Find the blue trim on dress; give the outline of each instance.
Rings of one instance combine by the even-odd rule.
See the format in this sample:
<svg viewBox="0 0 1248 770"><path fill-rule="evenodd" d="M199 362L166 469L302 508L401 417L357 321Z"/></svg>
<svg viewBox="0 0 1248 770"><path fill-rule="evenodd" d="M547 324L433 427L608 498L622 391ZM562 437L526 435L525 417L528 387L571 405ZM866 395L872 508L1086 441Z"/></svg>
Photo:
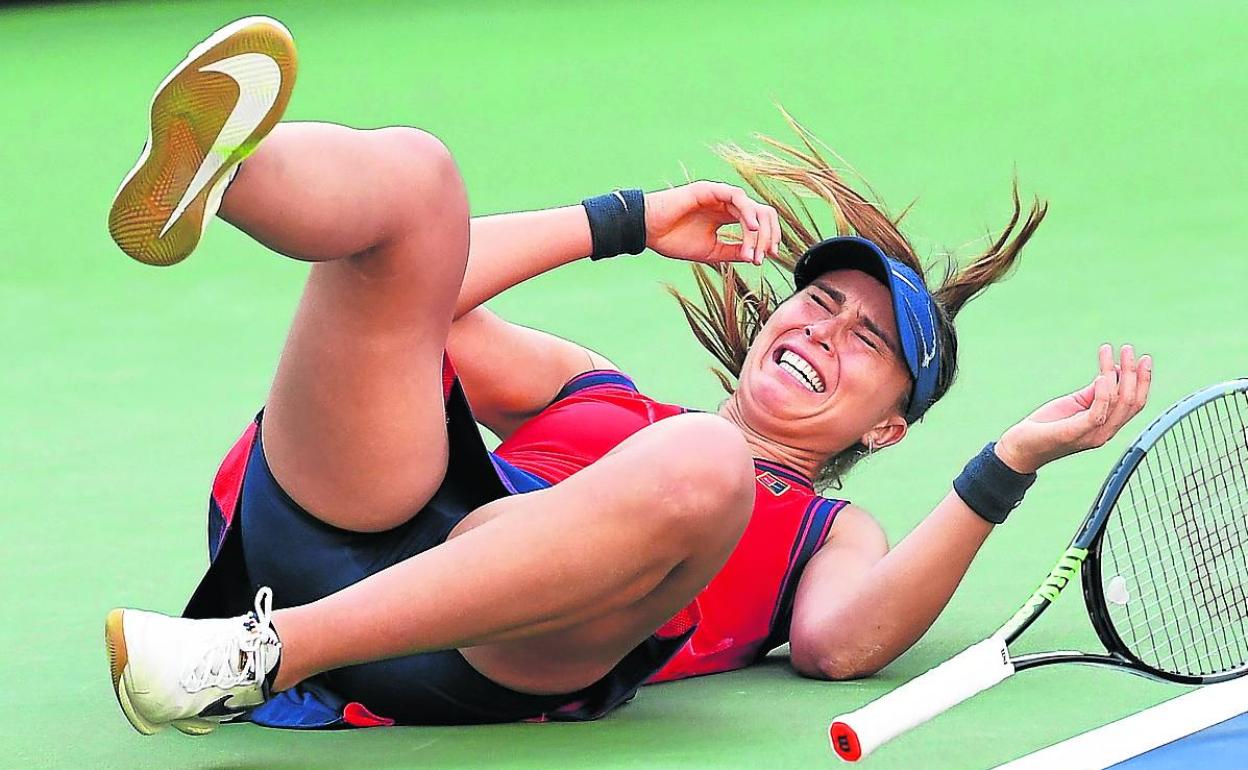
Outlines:
<svg viewBox="0 0 1248 770"><path fill-rule="evenodd" d="M517 467L493 452L488 452L489 456L499 477L503 484L511 494L520 494L546 488L553 486L550 482L532 473Z"/></svg>
<svg viewBox="0 0 1248 770"><path fill-rule="evenodd" d="M769 637L759 651L760 658L776 647L788 642L796 591L806 565L824 543L831 525L839 511L848 505L847 501L816 497L809 504L803 518L803 522L790 554L789 567L783 580L773 613Z"/></svg>
<svg viewBox="0 0 1248 770"><path fill-rule="evenodd" d="M578 375L568 381L547 406L555 403L562 399L587 388L607 384L616 385L638 393L638 389L633 380L621 372L614 370L591 370Z"/></svg>

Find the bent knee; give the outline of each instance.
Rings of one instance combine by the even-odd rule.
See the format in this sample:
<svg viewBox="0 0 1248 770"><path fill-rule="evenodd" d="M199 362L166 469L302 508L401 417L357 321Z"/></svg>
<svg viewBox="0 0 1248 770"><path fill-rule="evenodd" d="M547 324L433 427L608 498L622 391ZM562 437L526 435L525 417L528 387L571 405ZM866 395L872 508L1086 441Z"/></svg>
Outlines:
<svg viewBox="0 0 1248 770"><path fill-rule="evenodd" d="M407 173L420 172L431 180L436 180L451 176L458 177L458 172L449 149L437 136L417 128L405 126L390 126L369 131L375 141L384 146L392 168Z"/></svg>
<svg viewBox="0 0 1248 770"><path fill-rule="evenodd" d="M451 152L438 137L420 129L402 126L374 129L370 132L387 161L391 173L388 184L393 186L392 193L399 197L395 202L401 207L418 215L427 215L449 205L458 207L462 198L463 182Z"/></svg>
<svg viewBox="0 0 1248 770"><path fill-rule="evenodd" d="M670 418L660 423L667 430L662 449L655 453L656 514L665 518L675 536L685 535L695 541L703 541L710 535L719 533L735 541L743 530L753 508L755 487L752 454L739 429L723 418L708 414L689 414Z"/></svg>

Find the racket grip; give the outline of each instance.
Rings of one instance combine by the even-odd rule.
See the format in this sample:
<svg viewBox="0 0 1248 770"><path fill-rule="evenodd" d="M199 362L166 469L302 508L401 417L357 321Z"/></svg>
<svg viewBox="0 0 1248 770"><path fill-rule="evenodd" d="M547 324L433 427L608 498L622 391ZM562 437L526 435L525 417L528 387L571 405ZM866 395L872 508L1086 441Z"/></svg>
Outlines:
<svg viewBox="0 0 1248 770"><path fill-rule="evenodd" d="M995 636L975 645L925 673L853 712L836 717L828 730L833 750L845 761L854 762L866 756L886 742L1007 678L1014 670L1003 639Z"/></svg>

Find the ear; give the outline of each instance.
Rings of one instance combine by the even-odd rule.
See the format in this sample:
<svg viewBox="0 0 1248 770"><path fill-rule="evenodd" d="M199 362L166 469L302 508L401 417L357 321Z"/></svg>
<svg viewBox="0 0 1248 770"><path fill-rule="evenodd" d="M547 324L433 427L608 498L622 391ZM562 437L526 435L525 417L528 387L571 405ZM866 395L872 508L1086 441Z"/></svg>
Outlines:
<svg viewBox="0 0 1248 770"><path fill-rule="evenodd" d="M873 450L878 450L895 444L901 441L907 434L908 426L904 418L899 415L895 415L885 419L863 435L861 439L862 444Z"/></svg>

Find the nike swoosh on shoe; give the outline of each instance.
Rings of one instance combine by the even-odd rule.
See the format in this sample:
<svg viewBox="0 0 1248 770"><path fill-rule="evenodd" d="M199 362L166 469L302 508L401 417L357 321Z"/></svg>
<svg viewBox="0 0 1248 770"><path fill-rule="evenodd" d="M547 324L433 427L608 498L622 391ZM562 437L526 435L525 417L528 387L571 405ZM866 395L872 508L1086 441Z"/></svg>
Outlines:
<svg viewBox="0 0 1248 770"><path fill-rule="evenodd" d="M255 130L263 121L277 100L281 85L281 70L276 61L263 53L251 52L223 59L201 67L198 72L217 72L227 75L239 85L239 98L189 185L157 237L163 237L227 162L229 157Z"/></svg>
<svg viewBox="0 0 1248 770"><path fill-rule="evenodd" d="M215 719L231 717L240 717L252 707L248 706L243 707L230 705L230 701L234 700L234 695L228 694L210 704L199 712L198 716L201 718L211 718ZM219 721L230 721L227 719L222 719Z"/></svg>

